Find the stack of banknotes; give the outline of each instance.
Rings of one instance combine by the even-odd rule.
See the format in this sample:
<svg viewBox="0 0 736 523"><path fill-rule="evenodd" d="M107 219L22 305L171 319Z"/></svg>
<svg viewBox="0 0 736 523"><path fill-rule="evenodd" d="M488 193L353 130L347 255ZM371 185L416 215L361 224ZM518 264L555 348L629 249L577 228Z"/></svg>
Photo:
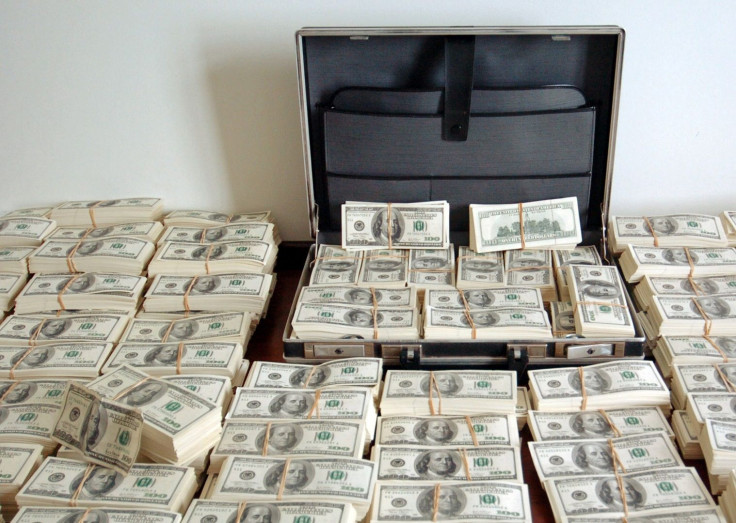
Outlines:
<svg viewBox="0 0 736 523"><path fill-rule="evenodd" d="M161 312L189 310L217 312L222 311L246 311L262 315L266 310L277 279L269 273L238 273L204 275L191 277L187 276L159 275L154 277L146 293L142 308L146 312Z"/></svg>
<svg viewBox="0 0 736 523"><path fill-rule="evenodd" d="M53 457L48 457L41 464L35 473L23 486L16 497L18 505L22 507L66 507L73 506L95 508L99 507L165 510L182 513L186 510L197 488L197 481L193 468L163 464L137 464L132 467L127 475L98 465L93 465L86 462Z"/></svg>
<svg viewBox="0 0 736 523"><path fill-rule="evenodd" d="M488 412L514 414L517 401L516 371L491 371L487 370L465 371L423 371L387 370L380 404L381 416L410 415L470 415Z"/></svg>
<svg viewBox="0 0 736 523"><path fill-rule="evenodd" d="M93 201L75 201L62 203L50 210L48 217L56 221L58 226L92 226L160 220L163 210L163 200L156 198L130 198L124 199Z"/></svg>
<svg viewBox="0 0 736 523"><path fill-rule="evenodd" d="M253 222L274 223L274 221L270 211L257 211L227 214L221 212L206 210L174 210L165 215L162 221L165 226L183 226L187 227L206 226L214 226L232 224L244 224Z"/></svg>
<svg viewBox="0 0 736 523"><path fill-rule="evenodd" d="M92 313L64 315L60 317L16 314L8 316L0 325L0 346L11 345L15 346L46 345L58 343L81 342L114 343L118 342L130 318L125 314L110 314L102 312L90 312Z"/></svg>
<svg viewBox="0 0 736 523"><path fill-rule="evenodd" d="M514 204L488 205L470 204L470 248L479 253L514 249L535 248L552 248L559 249L572 248L581 242L582 236L576 197L564 198Z"/></svg>
<svg viewBox="0 0 736 523"><path fill-rule="evenodd" d="M6 312L13 308L17 295L25 285L27 280L26 275L9 273L0 273L0 311Z"/></svg>
<svg viewBox="0 0 736 523"><path fill-rule="evenodd" d="M570 296L574 312L575 325L577 334L588 337L602 336L623 337L632 337L636 334L631 314L629 310L626 291L616 266L592 265L572 265L567 268Z"/></svg>
<svg viewBox="0 0 736 523"><path fill-rule="evenodd" d="M736 517L736 470L732 470L729 474L727 485L719 499L719 504L728 521L733 521Z"/></svg>
<svg viewBox="0 0 736 523"><path fill-rule="evenodd" d="M699 440L701 429L699 425L691 420L687 412L683 410L673 410L671 420L672 429L675 434L675 439L684 459L704 459L704 457Z"/></svg>
<svg viewBox="0 0 736 523"><path fill-rule="evenodd" d="M211 523L255 522L259 523L288 522L328 523L355 523L356 519L355 508L349 503L340 503L310 500L294 501L217 501L202 498L193 500L183 518L181 523L199 523L203 521Z"/></svg>
<svg viewBox="0 0 736 523"><path fill-rule="evenodd" d="M236 342L245 348L250 338L254 317L252 313L240 311L240 312L206 313L189 316L177 315L179 319L151 319L138 317L130 319L119 341L129 343L156 343L197 341ZM2 325L0 325L0 343L2 343Z"/></svg>
<svg viewBox="0 0 736 523"><path fill-rule="evenodd" d="M673 407L679 410L686 410L688 395L692 393L715 392L730 392L736 388L736 364L728 363L713 363L691 364L674 364L671 380L671 395Z"/></svg>
<svg viewBox="0 0 736 523"><path fill-rule="evenodd" d="M381 249L447 249L449 244L450 225L449 221L450 209L447 201L436 201L412 203L380 203L348 201L341 206L341 226L342 238L341 247L349 251Z"/></svg>
<svg viewBox="0 0 736 523"><path fill-rule="evenodd" d="M99 375L105 362L113 350L113 343L96 342L71 342L67 343L53 343L35 346L21 345L14 345L0 346L0 377L4 378L25 379L50 377L75 378L83 380L92 379Z"/></svg>
<svg viewBox="0 0 736 523"><path fill-rule="evenodd" d="M140 508L123 508L105 507L89 508L55 507L36 507L22 507L14 519L15 523L50 523L59 522L72 523L80 521L96 521L114 523L127 523L134 521L141 523L177 523L181 522L181 516L178 512Z"/></svg>
<svg viewBox="0 0 736 523"><path fill-rule="evenodd" d="M0 504L5 521L10 521L18 509L15 498L21 487L40 464L43 458L42 452L43 448L39 445L0 442L0 469L2 473L0 477Z"/></svg>
<svg viewBox="0 0 736 523"><path fill-rule="evenodd" d="M644 317L643 326L653 340L662 335L679 336L693 336L697 335L720 336L736 336L736 294L688 297L654 296L652 300L652 305Z"/></svg>
<svg viewBox="0 0 736 523"><path fill-rule="evenodd" d="M145 270L155 250L154 242L133 237L116 236L99 239L86 239L77 241L63 240L49 240L35 250L29 257L29 272L52 274L59 273L94 272L112 272L133 275L141 275Z"/></svg>
<svg viewBox="0 0 736 523"><path fill-rule="evenodd" d="M736 274L698 278L678 277L663 277L645 276L634 288L633 294L640 309L647 310L651 308L657 296L674 298L679 297L691 298L698 296L710 296L722 294L733 294L736 287Z"/></svg>
<svg viewBox="0 0 736 523"><path fill-rule="evenodd" d="M610 216L608 230L608 245L615 254L620 254L629 245L648 247L727 247L729 242L720 217L700 214L675 214L671 215L645 216Z"/></svg>
<svg viewBox="0 0 736 523"><path fill-rule="evenodd" d="M131 367L123 366L118 369L102 376L88 383L87 387L104 397L131 407L138 407L143 415L144 422L141 445L142 452L158 462L164 462L176 464L186 464L207 453L219 439L221 432L222 407L206 399L192 391L169 381L154 377Z"/></svg>
<svg viewBox="0 0 736 523"><path fill-rule="evenodd" d="M729 246L736 246L736 212L732 211L723 211L720 216L721 221L725 232L727 237Z"/></svg>
<svg viewBox="0 0 736 523"><path fill-rule="evenodd" d="M133 313L138 309L147 281L146 277L126 275L112 272L103 273L88 272L73 274L35 274L16 297L15 314L29 314L69 309L76 310L124 310Z"/></svg>
<svg viewBox="0 0 736 523"><path fill-rule="evenodd" d="M731 471L736 469L736 422L731 422L713 419L707 419L701 434L700 442L710 481L711 491L714 494L722 493L728 485Z"/></svg>
<svg viewBox="0 0 736 523"><path fill-rule="evenodd" d="M197 242L185 242L176 240L159 245L148 266L148 273L152 276L162 274L184 276L192 276L210 274L240 272L272 273L275 264L278 251L278 245L271 241L252 240L242 241L225 241L208 243L203 245Z"/></svg>
<svg viewBox="0 0 736 523"><path fill-rule="evenodd" d="M665 378L671 378L674 366L678 364L692 364L701 363L706 364L736 362L736 338L731 337L703 336L674 336L664 335L657 339L656 345L653 350L653 356L660 370Z"/></svg>
<svg viewBox="0 0 736 523"><path fill-rule="evenodd" d="M63 227L59 227L52 233L48 236L48 240L73 240L77 241L88 238L93 239L98 239L110 237L128 237L155 242L160 236L163 230L163 225L158 221L142 221L144 222L121 223L96 227L95 226L87 227L82 226L74 227L69 226Z"/></svg>
<svg viewBox="0 0 736 523"><path fill-rule="evenodd" d="M568 367L528 371L530 393L534 409L544 411L562 411L623 407L659 406L669 414L670 402L670 390L652 361L644 361L628 360L604 363L581 367Z"/></svg>
<svg viewBox="0 0 736 523"><path fill-rule="evenodd" d="M0 247L15 246L28 246L37 247L43 243L57 227L57 223L53 220L37 217L2 217L0 220Z"/></svg>
<svg viewBox="0 0 736 523"><path fill-rule="evenodd" d="M29 256L36 250L34 247L14 246L9 247L4 247L0 249L0 273L5 274L10 274L27 275L29 271L28 264Z"/></svg>
<svg viewBox="0 0 736 523"><path fill-rule="evenodd" d="M627 245L618 260L623 274L626 280L631 283L638 283L644 276L661 277L697 278L723 275L736 274L736 249L727 247L719 248L654 247L646 247Z"/></svg>

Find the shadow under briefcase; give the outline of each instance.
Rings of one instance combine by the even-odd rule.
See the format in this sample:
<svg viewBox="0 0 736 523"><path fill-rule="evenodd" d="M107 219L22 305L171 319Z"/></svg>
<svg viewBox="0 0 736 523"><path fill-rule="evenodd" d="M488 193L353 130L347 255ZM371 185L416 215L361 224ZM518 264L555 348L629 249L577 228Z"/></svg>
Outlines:
<svg viewBox="0 0 736 523"><path fill-rule="evenodd" d="M341 204L346 201L393 202L449 201L450 207L450 240L455 246L468 245L469 203L490 204L515 203L573 196L577 198L584 245L595 245L607 260L605 225L608 213L623 52L624 31L616 26L594 27L388 28L303 29L297 32L298 72L311 229L314 239L296 294L307 284L317 245L341 243ZM580 338L485 340L311 340L294 338L291 327L296 305L296 296L283 335L285 360L292 362L320 362L340 357L381 356L387 365L424 366L476 366L514 368L595 363L613 358L643 358L644 336L634 317L635 337L602 339Z"/></svg>

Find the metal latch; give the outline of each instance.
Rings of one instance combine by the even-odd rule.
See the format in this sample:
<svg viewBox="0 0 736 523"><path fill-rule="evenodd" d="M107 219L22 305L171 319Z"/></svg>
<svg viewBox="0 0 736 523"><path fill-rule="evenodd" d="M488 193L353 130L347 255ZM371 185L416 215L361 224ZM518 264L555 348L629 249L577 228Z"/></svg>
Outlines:
<svg viewBox="0 0 736 523"><path fill-rule="evenodd" d="M322 359L327 358L333 359L338 358L365 357L374 357L373 344L344 344L334 343L330 344L326 343L305 343L304 348L305 358L309 359L316 358Z"/></svg>
<svg viewBox="0 0 736 523"><path fill-rule="evenodd" d="M613 344L590 344L588 345L571 345L567 347L566 356L569 359L586 358L590 358L604 356L612 356L614 352Z"/></svg>
<svg viewBox="0 0 736 523"><path fill-rule="evenodd" d="M515 359L519 359L524 352L526 352L529 358L544 358L547 354L547 348L546 344L508 344L508 352L512 354Z"/></svg>

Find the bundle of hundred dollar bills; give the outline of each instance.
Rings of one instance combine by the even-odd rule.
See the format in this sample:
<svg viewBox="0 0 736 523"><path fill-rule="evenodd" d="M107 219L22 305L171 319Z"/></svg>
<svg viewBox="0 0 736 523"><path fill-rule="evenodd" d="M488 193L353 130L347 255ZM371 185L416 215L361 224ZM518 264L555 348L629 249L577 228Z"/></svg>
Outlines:
<svg viewBox="0 0 736 523"><path fill-rule="evenodd" d="M0 478L0 501L3 516L13 516L18 509L15 498L21 487L41 463L43 458L42 454L43 450L42 446L33 444L24 444L0 442Z"/></svg>
<svg viewBox="0 0 736 523"><path fill-rule="evenodd" d="M532 516L527 485L497 481L443 482L432 485L411 483L401 484L377 483L370 514L370 523L398 523L408 521L423 523L439 521L456 521L460 522L479 521L495 521L532 523Z"/></svg>
<svg viewBox="0 0 736 523"><path fill-rule="evenodd" d="M184 226L188 227L221 225L232 224L241 224L253 222L273 223L273 219L270 211L256 211L227 214L221 212L202 210L176 210L168 213L163 219L164 226Z"/></svg>
<svg viewBox="0 0 736 523"><path fill-rule="evenodd" d="M36 247L42 244L57 227L57 223L53 220L35 217L23 217L9 218L5 217L0 219L0 247L13 246L32 246Z"/></svg>
<svg viewBox="0 0 736 523"><path fill-rule="evenodd" d="M580 410L617 407L659 406L669 414L670 402L670 391L653 362L649 361L618 361L592 365L584 367L567 367L552 369L529 370L528 375L530 392L534 409L544 411L567 411L573 409Z"/></svg>
<svg viewBox="0 0 736 523"><path fill-rule="evenodd" d="M35 250L29 257L29 272L47 274L85 272L110 272L134 275L141 275L146 268L155 250L155 246L151 241L132 237L118 236L99 239L86 239L77 241L61 240L49 240Z"/></svg>
<svg viewBox="0 0 736 523"><path fill-rule="evenodd" d="M4 273L0 273L0 311L7 311L13 308L17 294L22 290L26 283L26 276L21 274Z"/></svg>
<svg viewBox="0 0 736 523"><path fill-rule="evenodd" d="M122 199L95 201L73 201L63 203L53 208L49 213L49 218L56 221L58 226L92 226L151 221L158 221L162 214L163 200L156 198L129 198Z"/></svg>
<svg viewBox="0 0 736 523"><path fill-rule="evenodd" d="M12 247L4 247L0 248L0 272L7 274L12 274L27 275L29 271L28 264L28 260L30 255L37 249L33 247L10 246Z"/></svg>
<svg viewBox="0 0 736 523"><path fill-rule="evenodd" d="M153 279L145 295L143 310L147 312L160 312L184 310L210 311L214 312L245 311L261 314L265 311L276 281L272 275L259 273L231 273L196 276L192 277L186 276L156 275Z"/></svg>
<svg viewBox="0 0 736 523"><path fill-rule="evenodd" d="M15 314L29 314L41 312L70 309L99 310L129 310L134 311L138 308L144 288L147 282L144 276L131 276L115 273L102 273L89 272L73 274L35 274L16 298Z"/></svg>
<svg viewBox="0 0 736 523"><path fill-rule="evenodd" d="M731 470L729 476L726 487L719 500L721 508L728 521L733 521L736 516L736 470Z"/></svg>
<svg viewBox="0 0 736 523"><path fill-rule="evenodd" d="M418 446L425 447L450 445L460 447L478 447L502 445L518 447L520 443L519 433L514 424L514 417L508 414L494 414L490 413L467 416L413 416L409 415L379 416L376 431L376 445L385 446Z"/></svg>
<svg viewBox="0 0 736 523"><path fill-rule="evenodd" d="M628 282L633 283L639 282L644 276L681 277L703 277L736 274L736 248L697 248L675 247L642 247L628 245L619 258L619 262L623 275Z"/></svg>
<svg viewBox="0 0 736 523"><path fill-rule="evenodd" d="M706 392L732 392L736 386L736 363L704 363L702 364L676 364L673 369L671 383L671 394L673 406L677 409L682 410L686 408L688 394Z"/></svg>
<svg viewBox="0 0 736 523"><path fill-rule="evenodd" d="M418 309L399 307L376 308L351 305L308 303L298 304L291 325L294 337L304 339L382 339L386 340L417 339L420 333L420 317Z"/></svg>
<svg viewBox="0 0 736 523"><path fill-rule="evenodd" d="M304 390L363 386L369 389L374 399L377 400L381 390L383 367L381 358L347 358L327 362L317 365L307 365L260 361L255 361L244 384L248 388L278 388Z"/></svg>
<svg viewBox="0 0 736 523"><path fill-rule="evenodd" d="M120 342L135 343L156 343L198 341L234 342L240 343L242 347L246 348L251 332L251 326L254 319L252 313L244 312L226 312L222 313L201 314L172 320L164 320L132 318L120 338ZM0 325L0 343L2 343L3 326Z"/></svg>
<svg viewBox="0 0 736 523"><path fill-rule="evenodd" d="M349 503L340 503L326 502L319 500L285 501L214 501L200 498L193 500L183 518L182 523L200 523L204 521L211 523L248 523L252 522L261 523L289 522L322 523L355 523L356 519L355 508Z"/></svg>
<svg viewBox="0 0 736 523"><path fill-rule="evenodd" d="M711 492L715 494L723 492L727 487L731 471L736 469L736 423L712 419L707 419L701 434L700 443L710 479Z"/></svg>
<svg viewBox="0 0 736 523"><path fill-rule="evenodd" d="M345 421L362 421L365 428L365 439L368 444L374 438L377 414L376 407L369 389L355 387L309 390L286 390L282 388L244 388L240 387L236 391L225 419L231 420L260 422L265 420L280 421L287 419L307 419Z"/></svg>
<svg viewBox="0 0 736 523"><path fill-rule="evenodd" d="M114 236L119 237L131 237L155 242L163 231L163 227L160 221L146 221L145 222L129 223L123 223L112 225L97 227L58 227L47 239L66 240L96 239Z"/></svg>
<svg viewBox="0 0 736 523"><path fill-rule="evenodd" d="M80 507L131 508L138 509L143 508L182 512L188 507L197 487L197 481L193 468L158 464L134 464L127 475L108 468L79 461L52 457L48 457L42 463L36 472L23 486L16 497L18 505L22 507L39 506L64 506L75 505Z"/></svg>
<svg viewBox="0 0 736 523"><path fill-rule="evenodd" d="M17 314L9 316L0 324L0 345L46 345L63 342L83 342L114 343L118 341L128 322L129 317L119 314L89 313L91 314L79 314L57 317L47 317L35 315L23 315Z"/></svg>
<svg viewBox="0 0 736 523"><path fill-rule="evenodd" d="M224 461L210 499L228 501L240 501L246 496L249 501L283 500L308 501L318 499L329 502L352 503L358 519L362 519L369 510L375 484L376 467L374 462L360 459L327 457L297 458L277 458L242 456L230 456Z"/></svg>
<svg viewBox="0 0 736 523"><path fill-rule="evenodd" d="M139 508L123 508L101 507L93 508L51 507L22 507L13 521L17 523L49 523L62 522L69 523L81 521L94 521L108 523L129 523L133 521L140 523L180 523L181 515L177 512Z"/></svg>
<svg viewBox="0 0 736 523"><path fill-rule="evenodd" d="M736 337L698 336L674 336L664 335L657 339L657 343L653 351L653 355L658 366L665 378L671 377L674 365L679 364L693 364L700 363L704 364L724 362L736 362Z"/></svg>
<svg viewBox="0 0 736 523"><path fill-rule="evenodd" d="M162 379L153 377L130 367L124 366L87 384L87 387L101 396L141 410L144 422L141 444L142 452L157 461L179 464L188 462L209 449L218 441L221 433L221 420L222 408L188 389Z"/></svg>
<svg viewBox="0 0 736 523"><path fill-rule="evenodd" d="M609 220L608 233L609 246L615 254L621 253L627 245L663 247L728 247L728 239L719 217L699 214L674 214L672 215L644 216L611 216Z"/></svg>
<svg viewBox="0 0 736 523"><path fill-rule="evenodd" d="M54 376L58 377L90 379L97 377L100 373L103 364L111 353L113 347L113 343L81 343L71 342L69 343L54 343L46 345L36 346L20 345L0 346L0 377L20 379L39 378Z"/></svg>
<svg viewBox="0 0 736 523"><path fill-rule="evenodd" d="M190 243L205 245L226 242L255 241L261 241L276 245L281 242L278 230L274 223L266 223L252 222L241 224L234 224L211 227L195 227L167 226L158 240L159 247L167 242Z"/></svg>
<svg viewBox="0 0 736 523"><path fill-rule="evenodd" d="M736 335L736 294L695 297L683 297L653 296L652 305L644 317L645 330L649 329L652 338L662 335L689 336L695 335L732 336Z"/></svg>
<svg viewBox="0 0 736 523"><path fill-rule="evenodd" d="M489 412L515 414L517 390L515 371L494 371L488 370L466 371L419 371L387 370L385 378L380 407L382 416L407 415L471 415Z"/></svg>
<svg viewBox="0 0 736 523"><path fill-rule="evenodd" d="M685 297L708 296L723 294L734 294L736 287L736 274L730 275L699 278L673 277L675 278L646 276L634 287L634 296L640 308L646 311L652 307L656 296L677 297Z"/></svg>
<svg viewBox="0 0 736 523"><path fill-rule="evenodd" d="M449 244L449 204L445 201L437 201L413 203L378 203L349 201L341 205L342 231L342 247L347 250L392 249L446 249Z"/></svg>
<svg viewBox="0 0 736 523"><path fill-rule="evenodd" d="M470 248L479 253L503 250L546 247L559 249L572 248L581 242L582 238L577 201L575 197L511 204L489 205L469 204L470 220Z"/></svg>
<svg viewBox="0 0 736 523"><path fill-rule="evenodd" d="M230 241L204 244L177 241L167 242L159 246L148 265L148 272L151 277L161 274L167 275L191 276L222 273L245 272L272 273L276 260L278 248L273 242L256 240Z"/></svg>

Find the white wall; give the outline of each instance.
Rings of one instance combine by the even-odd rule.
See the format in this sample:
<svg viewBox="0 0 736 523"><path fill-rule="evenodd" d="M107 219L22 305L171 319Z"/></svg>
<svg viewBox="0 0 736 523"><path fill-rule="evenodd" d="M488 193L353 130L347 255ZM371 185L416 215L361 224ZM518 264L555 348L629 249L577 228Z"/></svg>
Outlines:
<svg viewBox="0 0 736 523"><path fill-rule="evenodd" d="M169 208L200 208L226 211L272 209L286 241L309 239L296 77L294 31L303 26L505 25L619 25L627 31L611 211L618 214L698 211L715 214L724 209L736 209L736 29L736 9L732 2L680 0L573 1L553 0L501 1L479 0L277 0L203 1L161 0L79 1L2 0L0 10L0 211L73 199L111 198L126 196L161 196Z"/></svg>

